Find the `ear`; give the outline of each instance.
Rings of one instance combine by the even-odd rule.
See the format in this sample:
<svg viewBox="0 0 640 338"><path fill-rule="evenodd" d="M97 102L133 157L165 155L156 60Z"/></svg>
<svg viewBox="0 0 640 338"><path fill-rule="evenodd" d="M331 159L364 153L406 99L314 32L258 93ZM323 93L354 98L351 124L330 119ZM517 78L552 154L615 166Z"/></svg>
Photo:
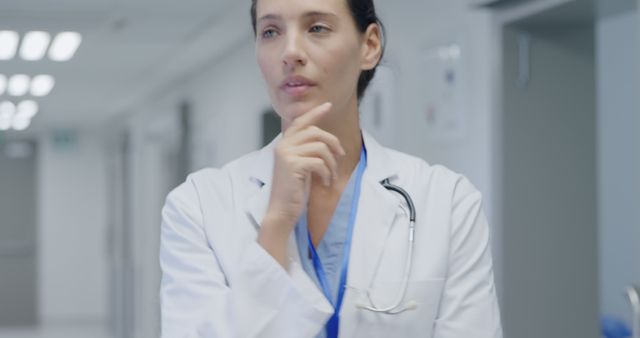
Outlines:
<svg viewBox="0 0 640 338"><path fill-rule="evenodd" d="M361 55L361 70L370 70L376 67L380 60L382 52L382 39L380 27L376 24L371 23L368 27L364 34L362 42Z"/></svg>

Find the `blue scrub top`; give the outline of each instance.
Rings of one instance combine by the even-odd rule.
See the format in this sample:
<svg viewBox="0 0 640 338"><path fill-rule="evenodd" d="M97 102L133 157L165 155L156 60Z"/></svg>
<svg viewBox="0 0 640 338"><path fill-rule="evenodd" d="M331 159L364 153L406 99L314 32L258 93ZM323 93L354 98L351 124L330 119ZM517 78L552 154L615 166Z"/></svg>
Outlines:
<svg viewBox="0 0 640 338"><path fill-rule="evenodd" d="M347 235L349 218L351 210L353 195L355 191L356 172L359 165L357 165L352 173L348 182L341 195L334 214L328 227L321 241L316 250L321 262L328 280L333 298L331 301L335 305L338 295L338 288L343 260L344 246ZM317 277L310 252L308 237L307 216L306 207L295 228L295 234L298 248L303 268L309 276L316 284L321 291L323 289ZM326 330L322 330L315 338L326 338Z"/></svg>

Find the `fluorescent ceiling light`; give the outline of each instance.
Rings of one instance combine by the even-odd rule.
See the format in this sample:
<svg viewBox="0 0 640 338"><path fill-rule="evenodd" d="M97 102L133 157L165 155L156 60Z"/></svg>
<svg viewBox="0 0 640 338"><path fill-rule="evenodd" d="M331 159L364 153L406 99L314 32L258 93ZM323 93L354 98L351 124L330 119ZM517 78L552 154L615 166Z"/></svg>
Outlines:
<svg viewBox="0 0 640 338"><path fill-rule="evenodd" d="M0 95L3 95L6 90L7 86L7 81L8 81L6 76L2 74L0 74Z"/></svg>
<svg viewBox="0 0 640 338"><path fill-rule="evenodd" d="M31 87L30 91L31 95L36 96L44 96L48 95L51 91L55 83L54 78L49 75L39 75L34 77L31 81Z"/></svg>
<svg viewBox="0 0 640 338"><path fill-rule="evenodd" d="M39 108L37 103L32 100L26 100L21 102L17 106L16 112L14 118L15 119L30 119L34 117L38 112Z"/></svg>
<svg viewBox="0 0 640 338"><path fill-rule="evenodd" d="M19 130L17 131L23 130L28 128L31 122L31 120L29 119L18 118L14 118L12 122L12 128L15 130Z"/></svg>
<svg viewBox="0 0 640 338"><path fill-rule="evenodd" d="M13 125L13 120L16 109L16 106L12 102L8 101L0 102L0 130L4 131L10 129Z"/></svg>
<svg viewBox="0 0 640 338"><path fill-rule="evenodd" d="M62 32L57 34L52 43L48 54L50 59L54 61L67 61L73 57L79 46L81 42L82 38L80 34L76 32Z"/></svg>
<svg viewBox="0 0 640 338"><path fill-rule="evenodd" d="M0 31L0 60L9 60L15 57L19 41L19 36L17 32L11 31Z"/></svg>
<svg viewBox="0 0 640 338"><path fill-rule="evenodd" d="M42 59L46 53L50 40L50 34L46 32L42 31L32 31L25 34L22 43L20 47L20 55L24 60L33 61Z"/></svg>
<svg viewBox="0 0 640 338"><path fill-rule="evenodd" d="M8 93L13 96L22 96L26 94L29 89L30 85L30 79L27 75L21 74L17 74L12 76L9 80L8 85Z"/></svg>
<svg viewBox="0 0 640 338"><path fill-rule="evenodd" d="M0 119L2 119L11 120L13 117L16 111L16 105L9 101L2 101L4 102L0 102Z"/></svg>

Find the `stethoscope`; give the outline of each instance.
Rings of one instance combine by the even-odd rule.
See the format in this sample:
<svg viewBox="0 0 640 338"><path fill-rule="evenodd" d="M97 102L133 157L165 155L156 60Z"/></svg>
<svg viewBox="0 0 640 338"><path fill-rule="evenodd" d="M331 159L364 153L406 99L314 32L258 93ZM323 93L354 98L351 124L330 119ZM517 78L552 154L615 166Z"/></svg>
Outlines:
<svg viewBox="0 0 640 338"><path fill-rule="evenodd" d="M391 305L384 307L378 306L372 299L369 289L365 291L368 300L368 304L364 303L357 303L356 306L361 309L367 310L378 313L383 313L393 315L417 308L417 301L411 300L402 304L407 292L409 278L412 266L414 244L415 222L415 207L409 194L404 189L390 183L388 178L380 182L385 189L393 191L401 195L405 200L409 209L409 235L408 239L409 243L402 281L402 287L396 299ZM379 259L376 272L380 265Z"/></svg>

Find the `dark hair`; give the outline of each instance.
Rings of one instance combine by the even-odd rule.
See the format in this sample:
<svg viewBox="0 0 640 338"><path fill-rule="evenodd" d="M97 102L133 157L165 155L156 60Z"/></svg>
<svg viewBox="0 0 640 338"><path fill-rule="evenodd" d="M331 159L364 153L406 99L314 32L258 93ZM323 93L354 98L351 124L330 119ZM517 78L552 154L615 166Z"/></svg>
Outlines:
<svg viewBox="0 0 640 338"><path fill-rule="evenodd" d="M378 24L382 38L384 38L384 27L381 21L377 16L373 0L346 0L357 28L360 33L365 33L370 24ZM374 76L376 71L377 64L373 69L362 71L359 77L357 88L358 101L361 99ZM254 37L257 33L256 24L256 8L257 0L252 0L251 9L251 17L254 33ZM382 45L381 60L384 53L384 39Z"/></svg>

